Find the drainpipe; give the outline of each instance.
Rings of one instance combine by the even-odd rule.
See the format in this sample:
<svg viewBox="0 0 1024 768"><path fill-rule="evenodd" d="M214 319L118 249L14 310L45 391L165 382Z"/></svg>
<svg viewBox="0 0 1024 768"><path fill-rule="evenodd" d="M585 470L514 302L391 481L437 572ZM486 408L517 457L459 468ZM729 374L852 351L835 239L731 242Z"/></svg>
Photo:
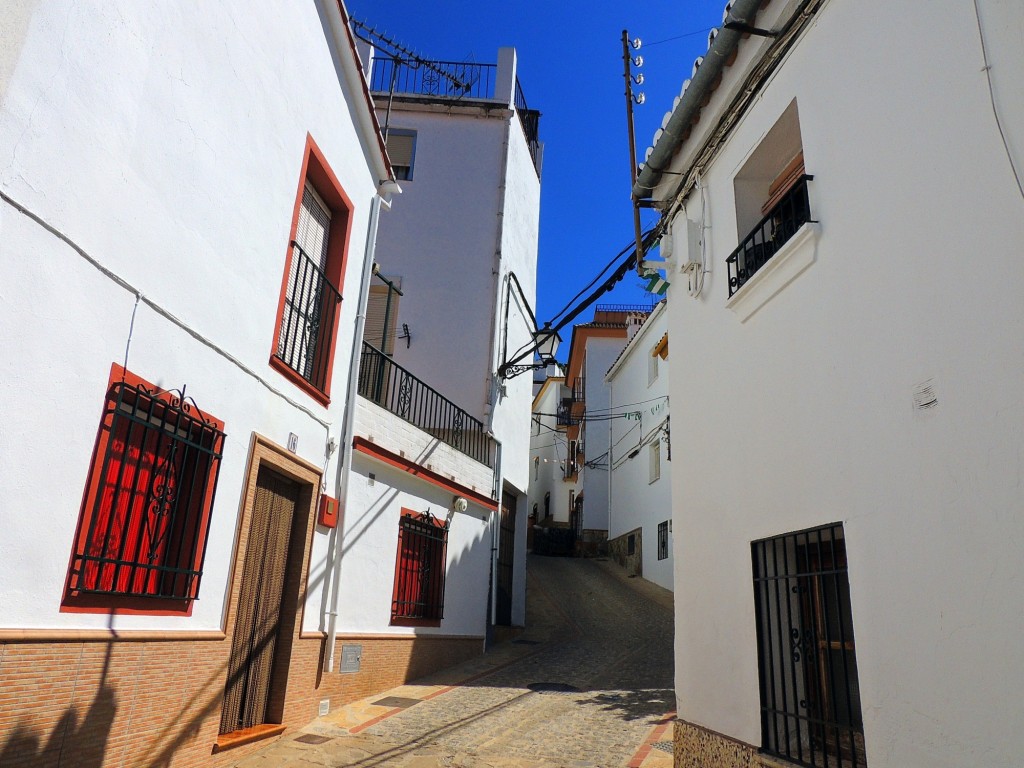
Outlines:
<svg viewBox="0 0 1024 768"><path fill-rule="evenodd" d="M382 204L390 207L390 195L402 193L396 182L390 179L381 182L371 202L371 207L351 353L349 375L345 396L345 415L340 439L341 451L338 462L336 483L339 506L339 526L334 529L333 551L328 567L331 571L330 588L331 599L328 614L328 655L326 669L328 673L334 671L338 611L340 598L341 542L341 529L346 519L349 483L353 450L353 433L358 391L358 382L362 340L365 323L370 284L372 277L380 209Z"/></svg>
<svg viewBox="0 0 1024 768"><path fill-rule="evenodd" d="M500 530L500 514L503 494L502 443L495 437L489 424L488 431L495 443L495 481L496 495L498 506L496 511L491 514L491 587L490 604L491 608L490 625L496 625L497 597L497 585L498 579L497 564Z"/></svg>
<svg viewBox="0 0 1024 768"><path fill-rule="evenodd" d="M741 40L743 32L722 26L709 49L703 56L703 61L680 99L654 145L633 185L632 193L634 200L648 199L668 167L685 131L703 106L704 100L724 68L726 62ZM728 20L752 25L762 2L761 0L737 0L729 5Z"/></svg>

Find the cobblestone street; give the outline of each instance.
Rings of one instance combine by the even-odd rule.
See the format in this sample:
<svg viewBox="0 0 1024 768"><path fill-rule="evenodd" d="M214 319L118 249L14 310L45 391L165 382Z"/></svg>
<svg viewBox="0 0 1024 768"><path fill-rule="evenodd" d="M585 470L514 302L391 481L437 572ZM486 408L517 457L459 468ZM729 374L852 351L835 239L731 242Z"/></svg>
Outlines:
<svg viewBox="0 0 1024 768"><path fill-rule="evenodd" d="M672 654L671 593L640 579L630 579L612 562L530 556L528 571L528 628L522 636L471 662L337 710L237 764L237 768L317 766L491 768L664 768L671 766Z"/></svg>

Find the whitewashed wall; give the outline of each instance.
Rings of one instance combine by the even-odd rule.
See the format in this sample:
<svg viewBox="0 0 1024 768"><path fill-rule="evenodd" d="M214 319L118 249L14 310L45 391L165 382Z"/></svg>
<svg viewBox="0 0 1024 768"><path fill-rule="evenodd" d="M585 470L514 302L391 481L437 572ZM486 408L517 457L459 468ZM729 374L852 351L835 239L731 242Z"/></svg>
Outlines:
<svg viewBox="0 0 1024 768"><path fill-rule="evenodd" d="M544 521L544 494L550 494L551 521L562 523L569 523L569 492L576 486L564 479L563 462L567 459L568 443L564 430L558 430L556 414L561 398L567 396L568 391L561 383L564 379L551 381L536 400L533 410L535 419L539 419L540 425L534 427L531 438L530 465L530 477L528 503L529 511L537 504L537 522ZM535 459L539 459L535 474L533 468Z"/></svg>
<svg viewBox="0 0 1024 768"><path fill-rule="evenodd" d="M1024 752L1019 685L1024 666L1024 615L1017 608L1024 576L1021 474L1024 365L1019 343L1024 334L1024 262L1018 256L1024 236L1023 204L993 117L973 3L947 1L921 6L830 0L705 174L710 275L700 300L690 299L680 275L668 292L673 361L673 488L676 554L676 682L679 717L753 744L760 743L757 656L750 556L750 541L838 520L844 524L868 763L874 768L1018 766ZM744 323L726 307L725 258L737 243L732 177L793 98L798 104L812 214L820 223L820 236L806 244L814 263ZM1018 3L981 0L980 7L996 102L1018 168L1024 148L1021 38L1024 16ZM915 386L931 381L939 403L925 412L913 408ZM684 216L699 222L701 204L691 197ZM676 243L686 243L682 221L675 222Z"/></svg>
<svg viewBox="0 0 1024 768"><path fill-rule="evenodd" d="M444 616L439 627L390 627L400 515L403 507L419 512L429 511L436 517L445 518L452 500L452 493L358 452L353 463L347 517L343 522L340 542L342 557L339 632L411 635L426 634L485 636L488 577L490 565L490 529L487 522L490 512L471 501L467 513L456 513L449 529L447 551Z"/></svg>
<svg viewBox="0 0 1024 768"><path fill-rule="evenodd" d="M136 297L103 275L56 235L0 200L0 323L4 336L0 380L4 427L0 432L0 573L4 628L79 628L220 630L250 437L254 430L284 445L290 432L298 436L298 456L322 467L329 432L303 409L339 430L370 201L377 183L348 110L362 96L346 91L315 4L284 6L265 3L173 4L40 2L13 5L0 56L0 190L268 383L288 401L142 303L135 317L127 368L158 386L187 388L202 408L224 421L227 440L211 525L201 593L191 617L101 616L58 612L111 363L124 361ZM313 135L355 206L334 373L335 402L325 410L269 368L277 306L307 131ZM315 535L306 629L320 625L320 581L327 536Z"/></svg>
<svg viewBox="0 0 1024 768"><path fill-rule="evenodd" d="M494 485L494 470L421 430L393 413L360 396L356 404L355 435L365 438L391 452L487 497L491 496Z"/></svg>
<svg viewBox="0 0 1024 768"><path fill-rule="evenodd" d="M642 577L668 589L673 589L673 548L670 536L667 559L658 560L658 525L671 519L671 469L669 440L661 428L668 417L669 360L658 359L658 376L652 383L649 376L649 363L653 349L667 331L668 321L665 304L660 304L632 339L607 376L612 412L618 414L636 412L641 418L617 418L609 423L608 457L603 461L611 466L608 538L613 539L637 528L642 528ZM660 443L660 478L651 482L649 447L652 438ZM634 458L628 455L638 447L640 451Z"/></svg>
<svg viewBox="0 0 1024 768"><path fill-rule="evenodd" d="M587 336L586 341L585 378L585 398L587 415L608 413L611 405L609 385L605 380L605 375L626 344L626 338ZM609 518L609 468L603 466L581 467L580 472L584 494L583 515L583 529L607 530ZM588 461L606 451L609 444L610 422L597 418L585 421L585 460Z"/></svg>
<svg viewBox="0 0 1024 768"><path fill-rule="evenodd" d="M400 277L403 293L398 309L397 328L409 325L410 342L396 341L394 360L490 427L501 445L503 488L518 498L513 597L513 624L525 622L525 546L529 460L531 384L527 374L505 381L499 390L492 379L505 346L511 353L530 342L532 326L518 291L507 292L509 272L516 275L531 311L535 305L540 186L518 117L509 109L456 105L452 109L398 102L392 106L390 129L416 132L412 179L403 183L403 195L381 222L376 259L388 277ZM502 48L500 77L514 83L514 51Z"/></svg>

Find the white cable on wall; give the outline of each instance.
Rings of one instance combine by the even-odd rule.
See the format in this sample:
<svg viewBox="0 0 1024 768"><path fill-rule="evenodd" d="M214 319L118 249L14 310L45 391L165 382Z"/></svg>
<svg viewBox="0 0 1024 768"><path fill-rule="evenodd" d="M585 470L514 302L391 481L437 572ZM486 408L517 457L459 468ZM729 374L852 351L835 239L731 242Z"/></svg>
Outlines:
<svg viewBox="0 0 1024 768"><path fill-rule="evenodd" d="M276 388L229 352L195 330L175 315L146 296L137 288L125 279L106 267L69 237L5 193L0 190L0 199L50 233L68 246L98 271L113 282L136 297L136 307L133 311L128 344L126 344L126 362L138 303L144 304L155 312L228 361L261 384L269 391L322 426L329 432L331 424L300 403L294 400Z"/></svg>

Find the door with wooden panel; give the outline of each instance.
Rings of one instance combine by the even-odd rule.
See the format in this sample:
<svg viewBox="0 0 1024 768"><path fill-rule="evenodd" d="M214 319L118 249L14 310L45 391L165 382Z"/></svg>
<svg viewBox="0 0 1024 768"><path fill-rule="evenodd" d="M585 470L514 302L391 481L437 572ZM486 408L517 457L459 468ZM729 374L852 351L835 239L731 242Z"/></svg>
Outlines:
<svg viewBox="0 0 1024 768"><path fill-rule="evenodd" d="M220 733L228 733L266 723L268 702L274 677L274 662L281 622L281 607L288 566L289 544L301 488L299 484L261 465L258 473L231 646Z"/></svg>
<svg viewBox="0 0 1024 768"><path fill-rule="evenodd" d="M496 623L505 626L511 625L515 544L516 514L517 496L503 491L500 518L498 561L498 575L496 613Z"/></svg>

